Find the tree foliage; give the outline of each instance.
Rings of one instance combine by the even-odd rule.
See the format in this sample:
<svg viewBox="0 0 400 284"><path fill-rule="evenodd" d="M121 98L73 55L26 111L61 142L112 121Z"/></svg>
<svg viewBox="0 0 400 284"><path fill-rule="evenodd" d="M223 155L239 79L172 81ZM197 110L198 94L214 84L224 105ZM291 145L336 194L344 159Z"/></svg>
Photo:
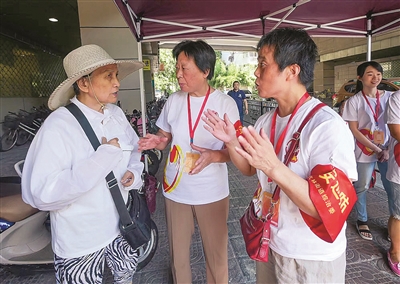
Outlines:
<svg viewBox="0 0 400 284"><path fill-rule="evenodd" d="M256 65L247 65L239 66L232 64L226 65L222 59L220 51L216 51L217 60L216 61L214 76L210 81L210 85L220 90L231 89L234 81L239 81L242 87L245 86L251 90L255 90L253 88L255 79L254 72ZM170 94L179 89L175 74L175 61L172 55L172 51L169 49L160 49L159 56L159 62L164 65L164 71L155 72L155 88L165 94L165 93Z"/></svg>
<svg viewBox="0 0 400 284"><path fill-rule="evenodd" d="M155 73L155 89L160 91L164 94L170 94L174 92L179 89L179 86L175 74L175 60L172 55L172 49L159 49L159 63L164 65L164 70L159 72Z"/></svg>

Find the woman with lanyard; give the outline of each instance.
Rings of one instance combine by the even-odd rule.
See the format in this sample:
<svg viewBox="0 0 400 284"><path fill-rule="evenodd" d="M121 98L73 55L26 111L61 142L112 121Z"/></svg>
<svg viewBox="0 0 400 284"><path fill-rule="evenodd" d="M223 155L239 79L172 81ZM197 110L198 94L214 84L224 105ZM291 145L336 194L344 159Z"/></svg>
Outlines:
<svg viewBox="0 0 400 284"><path fill-rule="evenodd" d="M357 176L352 135L342 119L329 107L316 108L322 103L307 93L307 86L312 82L314 66L318 54L316 46L306 31L288 28L274 30L262 37L258 44L258 66L255 72L258 95L263 98L274 98L278 103L278 108L262 115L253 126L242 128L242 135L237 138L233 124L227 114L222 121L211 109L205 114L208 131L226 143L233 164L245 175L257 174L259 185L252 199L258 217L266 218L272 194L279 185L279 199L274 208L270 233L268 262L256 261L257 283L345 283L346 249L345 221L352 208L346 204L354 204L350 197L355 195L351 180L355 180ZM301 131L298 148L291 157L289 163L284 163L286 154L299 127L310 113L317 110ZM340 201L334 196L338 191L345 202ZM346 214L339 210L332 210L333 206L341 206Z"/></svg>
<svg viewBox="0 0 400 284"><path fill-rule="evenodd" d="M358 199L356 204L357 216L356 228L361 238L372 241L373 237L367 223L368 219L367 210L367 193L373 172L377 163L384 188L388 195L388 200L391 200L390 182L386 178L388 154L388 142L390 135L388 128L384 120L384 115L388 99L392 92L378 90L377 88L382 79L383 71L382 67L379 63L372 61L368 61L357 66L357 85L356 94L347 100L343 113L343 119L348 122L349 127L355 139L355 155L357 163L358 181L354 183L354 187L357 193ZM391 203L389 202L389 214L392 215Z"/></svg>
<svg viewBox="0 0 400 284"><path fill-rule="evenodd" d="M213 48L203 41L183 41L173 48L173 55L176 60L176 76L181 90L171 95L168 99L157 121L157 125L160 129L156 135L148 134L139 141L139 150L155 148L163 151L171 142L169 155L166 162L163 181L163 194L165 198L166 216L169 238L173 283L192 283L192 276L190 265L190 246L194 229L194 219L196 219L200 230L206 261L207 283L228 283L228 260L227 251L228 237L227 222L229 207L229 188L226 162L230 160L228 152L224 147L224 143L217 139L204 128L204 122L200 119L205 109L211 108L223 116L226 112L240 126L239 114L235 101L230 97L211 87L207 81L213 78L216 56Z"/></svg>

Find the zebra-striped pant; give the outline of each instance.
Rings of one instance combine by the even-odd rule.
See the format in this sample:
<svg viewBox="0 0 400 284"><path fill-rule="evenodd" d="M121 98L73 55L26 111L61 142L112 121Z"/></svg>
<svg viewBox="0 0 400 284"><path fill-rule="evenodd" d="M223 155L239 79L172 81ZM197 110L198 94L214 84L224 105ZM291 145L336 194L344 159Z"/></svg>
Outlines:
<svg viewBox="0 0 400 284"><path fill-rule="evenodd" d="M112 272L115 284L128 284L132 283L132 277L136 270L138 259L138 255L137 250L133 250L120 234L110 244L102 249L93 253L76 258L67 259L59 257L55 254L55 264L56 284L101 284L103 279L104 265L104 260L106 260L108 266Z"/></svg>

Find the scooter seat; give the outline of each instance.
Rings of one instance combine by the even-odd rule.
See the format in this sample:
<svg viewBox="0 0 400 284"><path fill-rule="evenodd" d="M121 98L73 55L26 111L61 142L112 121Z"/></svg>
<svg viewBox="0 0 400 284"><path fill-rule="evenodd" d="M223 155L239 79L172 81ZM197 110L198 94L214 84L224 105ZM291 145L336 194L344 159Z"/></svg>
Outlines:
<svg viewBox="0 0 400 284"><path fill-rule="evenodd" d="M22 194L16 194L0 198L0 218L4 219L11 222L17 222L22 220L34 214L40 210L31 206L25 203L22 199Z"/></svg>
<svg viewBox="0 0 400 284"><path fill-rule="evenodd" d="M7 177L0 177L0 186L0 218L12 222L17 222L22 220L26 218L39 211L39 210L27 204L22 200L21 189L21 178L18 176L9 176Z"/></svg>

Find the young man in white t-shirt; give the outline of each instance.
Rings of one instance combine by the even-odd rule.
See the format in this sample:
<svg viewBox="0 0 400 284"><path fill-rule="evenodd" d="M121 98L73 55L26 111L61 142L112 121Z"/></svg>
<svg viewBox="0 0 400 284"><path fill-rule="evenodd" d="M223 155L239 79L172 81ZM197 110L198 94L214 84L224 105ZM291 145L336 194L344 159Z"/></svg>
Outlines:
<svg viewBox="0 0 400 284"><path fill-rule="evenodd" d="M250 126L242 129L242 135L236 138L235 130L228 115L222 120L211 111L206 114L208 130L225 143L234 164L245 175L257 174L260 185L253 198L258 217L265 217L271 194L278 184L280 188L279 202L272 221L268 262L256 261L257 283L345 283L346 249L345 221L352 207L328 195L334 192L353 205L355 201L355 194L352 183L357 177L353 138L348 128L336 112L326 106L318 110L301 132L299 147L287 166L283 162L293 136L305 118L321 101L307 95L307 86L312 82L314 66L317 55L317 47L305 31L288 28L274 30L262 37L258 44L258 66L255 72L257 89L261 98L274 98L278 103L278 108L266 113L258 119L254 127ZM318 188L312 183L317 179L326 179L318 184ZM332 207L340 205L342 210L335 211ZM328 224L333 224L336 228L328 228ZM344 218L339 222L340 217Z"/></svg>
<svg viewBox="0 0 400 284"><path fill-rule="evenodd" d="M389 99L386 111L386 121L390 131L391 137L389 141L389 154L387 178L391 183L391 195L392 199L390 200L393 211L388 222L389 235L391 239L391 247L387 254L389 266L396 275L400 276L400 91L395 92Z"/></svg>

